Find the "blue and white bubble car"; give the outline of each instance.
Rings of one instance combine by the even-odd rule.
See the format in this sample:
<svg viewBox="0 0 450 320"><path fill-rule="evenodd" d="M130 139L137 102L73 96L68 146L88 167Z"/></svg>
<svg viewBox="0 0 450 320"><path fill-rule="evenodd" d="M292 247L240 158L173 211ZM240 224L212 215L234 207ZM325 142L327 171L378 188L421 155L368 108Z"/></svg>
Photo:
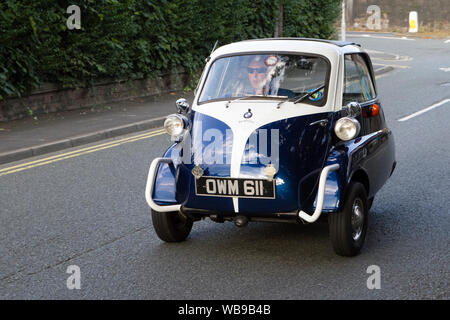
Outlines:
<svg viewBox="0 0 450 320"><path fill-rule="evenodd" d="M216 222L232 221L239 227L253 221L299 223L312 223L327 215L331 241L336 254L352 257L361 251L367 231L369 210L376 194L392 174L396 164L393 134L387 126L375 83L375 78L370 58L357 44L315 39L277 38L242 41L223 46L214 51L208 58L191 107L184 98L176 102L178 113L167 116L164 127L174 142L161 158L154 159L150 166L145 195L151 209L153 225L159 238L168 242L184 241L190 233L193 223L207 217Z"/></svg>

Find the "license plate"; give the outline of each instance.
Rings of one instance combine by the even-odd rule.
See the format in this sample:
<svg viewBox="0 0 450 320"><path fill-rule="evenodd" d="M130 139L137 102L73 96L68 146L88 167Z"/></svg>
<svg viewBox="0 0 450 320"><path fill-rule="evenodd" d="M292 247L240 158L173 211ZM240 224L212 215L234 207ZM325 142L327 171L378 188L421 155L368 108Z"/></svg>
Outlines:
<svg viewBox="0 0 450 320"><path fill-rule="evenodd" d="M196 195L205 196L231 197L254 198L275 199L275 180L270 181L263 179L230 178L212 177L203 176L195 180Z"/></svg>

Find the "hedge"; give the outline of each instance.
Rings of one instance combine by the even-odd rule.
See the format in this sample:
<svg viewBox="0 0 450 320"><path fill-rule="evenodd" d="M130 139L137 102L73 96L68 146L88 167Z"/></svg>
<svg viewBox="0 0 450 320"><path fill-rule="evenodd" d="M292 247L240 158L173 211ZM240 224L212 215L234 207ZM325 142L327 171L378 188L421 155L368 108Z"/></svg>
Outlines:
<svg viewBox="0 0 450 320"><path fill-rule="evenodd" d="M335 26L339 13L340 0L170 0L68 0L1 0L0 5L0 100L10 96L23 96L44 82L54 83L63 88L73 88L91 85L101 79L135 79L155 76L176 70L180 65L195 75L200 69L217 39L220 45L249 38L273 37L280 3L284 6L283 21L283 36L330 38L335 35ZM65 24L70 14L66 13L67 7L75 4L81 8L81 29L69 30Z"/></svg>

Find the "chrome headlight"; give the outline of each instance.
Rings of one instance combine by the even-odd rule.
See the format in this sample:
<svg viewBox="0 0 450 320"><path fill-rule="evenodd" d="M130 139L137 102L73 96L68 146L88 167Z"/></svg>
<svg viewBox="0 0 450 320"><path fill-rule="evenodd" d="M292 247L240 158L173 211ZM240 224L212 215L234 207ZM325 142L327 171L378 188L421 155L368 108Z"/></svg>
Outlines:
<svg viewBox="0 0 450 320"><path fill-rule="evenodd" d="M184 117L178 114L174 114L167 116L167 117L164 123L164 128L168 134L172 136L172 137L176 137L180 136L183 132L186 126L185 119L183 119Z"/></svg>
<svg viewBox="0 0 450 320"><path fill-rule="evenodd" d="M338 120L335 125L334 130L338 138L344 141L346 141L350 140L354 138L359 134L360 130L360 124L356 119L348 117L343 117Z"/></svg>

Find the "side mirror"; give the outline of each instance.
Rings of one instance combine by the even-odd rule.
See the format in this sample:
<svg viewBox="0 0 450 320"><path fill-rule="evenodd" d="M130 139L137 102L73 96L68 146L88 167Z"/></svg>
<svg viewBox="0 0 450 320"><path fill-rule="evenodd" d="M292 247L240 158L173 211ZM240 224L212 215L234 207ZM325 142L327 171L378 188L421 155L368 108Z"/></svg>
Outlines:
<svg viewBox="0 0 450 320"><path fill-rule="evenodd" d="M361 105L357 102L351 102L344 106L343 109L347 114L348 117L355 117L361 114Z"/></svg>
<svg viewBox="0 0 450 320"><path fill-rule="evenodd" d="M176 105L178 113L182 114L186 114L189 110L189 104L185 98L181 98L176 101Z"/></svg>

